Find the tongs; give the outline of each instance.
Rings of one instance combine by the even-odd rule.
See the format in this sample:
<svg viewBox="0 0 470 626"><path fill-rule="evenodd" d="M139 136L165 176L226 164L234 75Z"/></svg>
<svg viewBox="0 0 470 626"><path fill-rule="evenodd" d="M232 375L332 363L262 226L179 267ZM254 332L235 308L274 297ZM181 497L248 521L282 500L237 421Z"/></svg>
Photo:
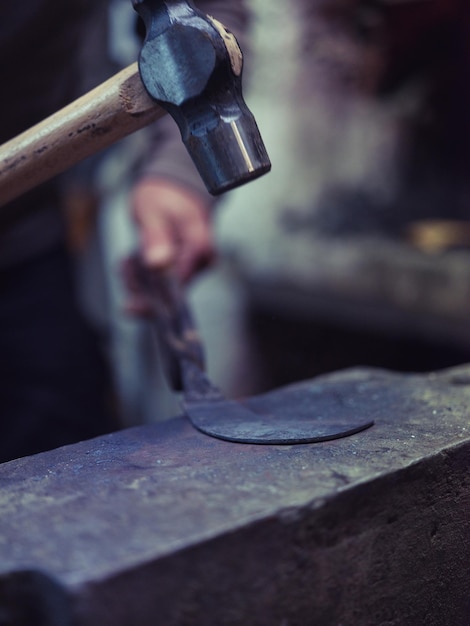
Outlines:
<svg viewBox="0 0 470 626"><path fill-rule="evenodd" d="M206 375L204 348L181 284L170 271L148 271L139 263L137 274L140 288L150 306L150 318L157 334L168 380L174 391L182 393L182 409L194 427L207 435L231 442L258 444L291 444L313 443L347 436L361 431L372 425L372 421L351 420L350 415L331 415L331 410L309 411L292 409L291 415L255 412L239 401L227 399L220 390Z"/></svg>

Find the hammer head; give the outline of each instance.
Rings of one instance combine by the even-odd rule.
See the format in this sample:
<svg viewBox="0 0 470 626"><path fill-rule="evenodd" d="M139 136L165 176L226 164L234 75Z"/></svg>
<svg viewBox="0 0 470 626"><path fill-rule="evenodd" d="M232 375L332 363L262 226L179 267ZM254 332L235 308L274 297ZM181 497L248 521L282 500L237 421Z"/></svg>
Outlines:
<svg viewBox="0 0 470 626"><path fill-rule="evenodd" d="M254 118L243 100L241 81L243 62L241 52L235 37L216 20L202 13L186 0L133 0L133 6L143 19L146 27L146 36L139 58L139 68L143 84L148 92L174 119L179 127L183 141L209 192L215 196L256 178L270 170L271 164Z"/></svg>

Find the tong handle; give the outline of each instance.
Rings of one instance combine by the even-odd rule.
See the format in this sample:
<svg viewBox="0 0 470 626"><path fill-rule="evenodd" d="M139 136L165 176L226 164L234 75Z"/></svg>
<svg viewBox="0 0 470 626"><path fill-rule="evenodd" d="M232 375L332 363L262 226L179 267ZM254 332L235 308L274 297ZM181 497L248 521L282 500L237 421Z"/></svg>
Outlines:
<svg viewBox="0 0 470 626"><path fill-rule="evenodd" d="M182 368L184 362L190 362L203 372L205 368L205 356L203 347L181 284L171 270L163 270L157 271L146 268L140 260L136 258L136 275L139 285L139 289L145 297L150 306L150 315L161 347L165 370L171 386L175 391L182 391L184 386Z"/></svg>

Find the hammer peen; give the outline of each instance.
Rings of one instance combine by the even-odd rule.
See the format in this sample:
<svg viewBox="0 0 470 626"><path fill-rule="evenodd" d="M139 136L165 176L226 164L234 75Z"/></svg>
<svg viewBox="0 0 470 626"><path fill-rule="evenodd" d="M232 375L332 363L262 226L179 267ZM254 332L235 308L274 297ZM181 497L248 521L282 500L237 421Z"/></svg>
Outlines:
<svg viewBox="0 0 470 626"><path fill-rule="evenodd" d="M235 38L221 23L199 11L189 0L133 0L133 6L145 22L146 36L138 61L75 101L0 147L0 207L77 163L169 113L177 123L184 143L209 192L216 195L254 179L270 170L271 165L254 118L243 100L241 81L243 63L242 54Z"/></svg>

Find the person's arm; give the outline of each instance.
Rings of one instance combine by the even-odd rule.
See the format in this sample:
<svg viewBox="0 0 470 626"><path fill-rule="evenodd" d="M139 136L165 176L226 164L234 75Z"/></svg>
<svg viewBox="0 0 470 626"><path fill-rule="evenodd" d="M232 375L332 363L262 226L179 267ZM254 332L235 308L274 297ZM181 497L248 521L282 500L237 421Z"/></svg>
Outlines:
<svg viewBox="0 0 470 626"><path fill-rule="evenodd" d="M215 252L210 217L211 210L216 201L206 190L182 142L176 123L168 116L154 124L150 152L146 155L131 193L130 201L131 211L139 232L142 257L147 266L155 269L173 266L181 279L186 282L200 269L208 264L214 257ZM199 9L215 17L235 34L243 49L246 36L249 15L243 1L202 0L195 3Z"/></svg>

